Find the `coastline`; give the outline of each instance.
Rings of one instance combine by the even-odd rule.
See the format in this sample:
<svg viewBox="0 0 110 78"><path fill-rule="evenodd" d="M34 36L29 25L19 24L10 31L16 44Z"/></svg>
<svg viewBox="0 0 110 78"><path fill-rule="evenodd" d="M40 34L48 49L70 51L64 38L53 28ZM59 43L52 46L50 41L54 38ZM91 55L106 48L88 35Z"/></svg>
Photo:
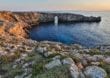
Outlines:
<svg viewBox="0 0 110 78"><path fill-rule="evenodd" d="M7 30L9 32L6 34L10 34L9 33L13 35L23 37L28 38L28 31L29 33L28 29L32 27L33 25L37 25L36 26L40 23L45 23L54 22L54 17L57 16L58 16L59 20L59 22L99 22L101 21L101 17L95 17L91 16L89 17L81 15L76 14L60 13L47 13L31 12L16 12L18 13L14 12L10 12L5 11L1 12L0 13L0 20L3 21L3 25L5 26L1 26L1 28L2 32L6 33ZM5 29L7 28L12 28L10 29ZM6 25L9 24L8 26ZM11 26L12 25L14 26Z"/></svg>
<svg viewBox="0 0 110 78"><path fill-rule="evenodd" d="M77 44L69 45L63 44L58 42L44 41L39 42L32 40L28 38L28 29L30 29L33 24L38 25L39 23L39 14L33 13L27 14L29 13L20 14L19 16L19 13L14 15L13 13L9 12L2 13L0 13L0 18L3 22L3 26L0 26L0 67L1 65L0 72L0 77L7 78L37 78L51 78L48 76L51 76L55 78L72 78L76 77L77 78L80 76L81 78L85 77L89 78L89 76L93 77L95 73L99 78L101 77L103 78L107 77L109 78L110 76L109 67L110 69L110 46L105 47L91 48L86 48L82 46ZM43 20L43 22L51 22L51 21L55 15L51 15L51 17L48 17L46 13L46 15L44 14L45 18L46 19L48 18L49 20ZM75 14L76 18L79 17L80 17L80 15L76 16ZM93 17L87 17L90 19ZM98 73L96 72L100 72L100 74Z"/></svg>

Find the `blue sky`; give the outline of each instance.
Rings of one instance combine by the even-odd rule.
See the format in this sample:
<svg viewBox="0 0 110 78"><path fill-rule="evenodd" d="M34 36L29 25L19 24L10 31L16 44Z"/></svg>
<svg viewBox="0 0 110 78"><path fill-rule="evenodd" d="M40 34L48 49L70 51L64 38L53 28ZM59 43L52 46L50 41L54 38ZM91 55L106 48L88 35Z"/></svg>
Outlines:
<svg viewBox="0 0 110 78"><path fill-rule="evenodd" d="M110 0L0 0L0 10L31 10L29 11L34 10L110 10Z"/></svg>

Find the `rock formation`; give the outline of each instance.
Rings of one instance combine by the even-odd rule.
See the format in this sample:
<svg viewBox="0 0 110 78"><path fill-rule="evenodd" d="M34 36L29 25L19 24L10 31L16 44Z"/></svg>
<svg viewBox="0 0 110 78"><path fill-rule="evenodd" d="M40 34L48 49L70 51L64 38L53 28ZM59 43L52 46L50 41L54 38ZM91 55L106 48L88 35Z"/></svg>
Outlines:
<svg viewBox="0 0 110 78"><path fill-rule="evenodd" d="M57 16L59 20L59 22L65 23L70 22L100 22L101 21L101 17L95 17L91 16L89 17L77 14L65 13L40 13L40 20L39 18L40 22L41 23L50 22L54 22L54 17Z"/></svg>
<svg viewBox="0 0 110 78"><path fill-rule="evenodd" d="M0 18L1 22L0 23L4 25L0 26L0 32L1 32L0 34L7 33L4 35L8 34L13 35L19 37L23 37L28 38L28 28L29 28L34 25L38 25L40 23L47 23L54 22L54 17L57 16L59 20L59 22L64 22L62 23L71 22L100 22L101 20L101 18L99 17L94 17L90 16L92 17L88 17L81 15L76 14L62 13L45 13L41 12L43 13L39 12L11 12L4 11L0 12Z"/></svg>
<svg viewBox="0 0 110 78"><path fill-rule="evenodd" d="M106 78L110 78L110 46L94 48L89 48L89 49L77 44L69 45L64 44L57 42L43 41L39 42L32 40L24 38L24 37L28 37L28 29L33 25L37 25L40 23L42 23L53 22L54 16L56 16L57 15L60 20L60 22L95 22L93 21L98 22L101 20L100 17L86 17L81 15L69 14L59 14L53 13L55 14L47 13L27 12L4 12L0 12L0 78Z"/></svg>

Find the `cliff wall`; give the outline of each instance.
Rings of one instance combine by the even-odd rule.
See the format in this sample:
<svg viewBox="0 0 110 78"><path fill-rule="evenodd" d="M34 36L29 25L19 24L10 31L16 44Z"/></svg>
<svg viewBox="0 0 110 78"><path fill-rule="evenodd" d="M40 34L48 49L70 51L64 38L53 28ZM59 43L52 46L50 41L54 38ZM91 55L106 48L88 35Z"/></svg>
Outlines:
<svg viewBox="0 0 110 78"><path fill-rule="evenodd" d="M40 23L45 23L54 22L54 17L57 16L59 20L59 22L64 22L62 23L71 22L99 22L101 21L101 17L94 17L90 16L92 17L88 17L81 15L76 14L62 13L45 13L41 12L43 13L39 12L13 12L3 11L1 12L0 13L0 35L8 35L6 34L11 35L13 35L19 37L28 38L28 29L34 25L38 25Z"/></svg>
<svg viewBox="0 0 110 78"><path fill-rule="evenodd" d="M40 16L39 20L41 23L45 22L43 23L48 22L54 22L55 15L56 16L57 16L59 20L59 22L67 23L68 22L100 22L101 21L101 17L95 17L91 16L89 17L77 14L65 13L40 13Z"/></svg>

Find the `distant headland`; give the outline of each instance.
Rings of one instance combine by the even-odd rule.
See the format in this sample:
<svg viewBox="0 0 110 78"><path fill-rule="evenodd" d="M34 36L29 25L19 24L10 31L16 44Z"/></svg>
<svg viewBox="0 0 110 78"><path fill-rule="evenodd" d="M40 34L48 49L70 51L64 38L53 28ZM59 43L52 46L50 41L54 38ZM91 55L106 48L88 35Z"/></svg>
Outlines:
<svg viewBox="0 0 110 78"><path fill-rule="evenodd" d="M4 33L5 35L5 33L21 37L26 37L24 38L28 37L28 29L34 25L38 25L40 23L47 23L54 22L55 15L56 16L57 16L59 20L59 24L60 23L64 22L62 23L74 22L72 23L79 22L99 22L101 21L101 17L95 17L91 16L89 17L77 14L65 13L49 13L45 12L47 13L43 12L15 12L5 11L1 11L0 14L0 23L4 25L0 27L0 31L1 29L0 34L4 35L2 34Z"/></svg>

